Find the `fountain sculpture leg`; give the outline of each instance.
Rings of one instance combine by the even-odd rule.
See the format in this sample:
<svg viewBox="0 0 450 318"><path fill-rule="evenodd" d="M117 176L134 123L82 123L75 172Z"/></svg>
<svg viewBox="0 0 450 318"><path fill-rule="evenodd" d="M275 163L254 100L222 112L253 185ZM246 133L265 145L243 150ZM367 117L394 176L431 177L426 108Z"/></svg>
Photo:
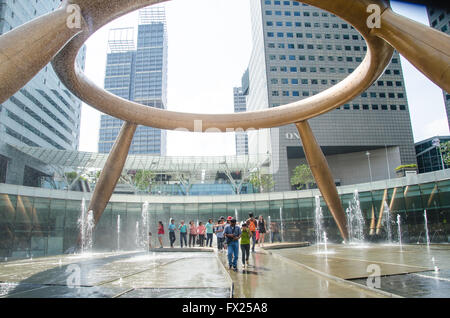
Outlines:
<svg viewBox="0 0 450 318"><path fill-rule="evenodd" d="M91 199L88 211L92 210L94 213L94 224L97 224L107 205L122 172L129 150L137 125L125 121L112 149L109 154L106 164L103 168ZM80 242L80 237L77 241Z"/></svg>
<svg viewBox="0 0 450 318"><path fill-rule="evenodd" d="M345 213L340 200L334 181L332 174L324 155L320 148L319 144L317 142L307 121L297 122L296 125L301 138L305 154L313 175L324 199L327 204L334 219L344 240L347 241L348 237L347 225Z"/></svg>

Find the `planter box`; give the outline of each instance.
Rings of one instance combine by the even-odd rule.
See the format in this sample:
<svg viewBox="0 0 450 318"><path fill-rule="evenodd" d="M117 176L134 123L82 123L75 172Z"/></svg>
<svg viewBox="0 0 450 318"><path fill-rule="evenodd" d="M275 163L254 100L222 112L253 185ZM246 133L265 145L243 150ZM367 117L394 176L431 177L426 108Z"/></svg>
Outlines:
<svg viewBox="0 0 450 318"><path fill-rule="evenodd" d="M409 167L405 168L402 168L398 170L396 170L396 173L397 177L405 177L407 173L416 173L417 175L417 168L415 167Z"/></svg>

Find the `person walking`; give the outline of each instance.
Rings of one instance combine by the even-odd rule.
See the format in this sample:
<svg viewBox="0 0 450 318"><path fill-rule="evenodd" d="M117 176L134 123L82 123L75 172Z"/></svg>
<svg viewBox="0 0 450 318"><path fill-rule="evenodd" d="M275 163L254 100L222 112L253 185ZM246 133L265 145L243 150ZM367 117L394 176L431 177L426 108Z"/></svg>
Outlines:
<svg viewBox="0 0 450 318"><path fill-rule="evenodd" d="M184 244L187 248L187 226L184 221L185 220L182 220L179 225L178 229L180 232L180 244L182 249L183 247L183 242L184 240Z"/></svg>
<svg viewBox="0 0 450 318"><path fill-rule="evenodd" d="M206 243L206 247L212 247L213 235L213 230L214 226L213 221L212 219L209 219L207 224L206 225L206 237L207 235Z"/></svg>
<svg viewBox="0 0 450 318"><path fill-rule="evenodd" d="M218 220L218 224L215 227L216 230L215 231L217 239L217 247L219 252L222 252L224 248L224 227L225 227L224 223L224 219L222 216L221 219Z"/></svg>
<svg viewBox="0 0 450 318"><path fill-rule="evenodd" d="M231 219L230 224L225 227L224 231L224 235L226 238L228 248L228 257L229 269L233 268L234 271L237 271L237 262L239 254L239 240L241 235L241 231L240 227L236 223L236 219Z"/></svg>
<svg viewBox="0 0 450 318"><path fill-rule="evenodd" d="M169 237L171 248L174 248L174 242L176 241L175 230L176 229L175 224L175 220L173 219L171 219L171 221L168 227L169 233Z"/></svg>
<svg viewBox="0 0 450 318"><path fill-rule="evenodd" d="M244 268L248 268L248 263L250 251L250 242L251 234L247 224L246 222L242 224L241 234L241 238L240 242L242 254L242 263Z"/></svg>
<svg viewBox="0 0 450 318"><path fill-rule="evenodd" d="M258 244L259 247L264 246L263 244L264 244L265 233L267 232L265 221L262 215L259 216L258 225L258 229L259 233Z"/></svg>
<svg viewBox="0 0 450 318"><path fill-rule="evenodd" d="M197 234L197 228L192 220L191 222L190 220L189 225L189 247L191 247L191 240L192 242L192 247L195 247L195 245Z"/></svg>
<svg viewBox="0 0 450 318"><path fill-rule="evenodd" d="M200 223L199 221L199 227L198 225L197 231L199 238L199 243L200 247L203 247L204 245L205 236L206 228L201 221Z"/></svg>
<svg viewBox="0 0 450 318"><path fill-rule="evenodd" d="M162 240L165 233L164 231L164 227L162 221L159 221L158 228L158 239L160 243L160 248L163 248L163 244Z"/></svg>
<svg viewBox="0 0 450 318"><path fill-rule="evenodd" d="M229 225L230 225L230 223L233 218L230 216L228 216L226 220L226 224L225 222L224 226L225 224L224 228L224 230L226 226ZM224 236L224 249L227 250L228 248L227 241L225 235Z"/></svg>
<svg viewBox="0 0 450 318"><path fill-rule="evenodd" d="M249 224L248 222L249 229L251 233L252 237L252 247L251 251L254 253L255 252L256 238L257 222L255 218L254 217L253 213L249 213L249 218L247 221L251 222Z"/></svg>

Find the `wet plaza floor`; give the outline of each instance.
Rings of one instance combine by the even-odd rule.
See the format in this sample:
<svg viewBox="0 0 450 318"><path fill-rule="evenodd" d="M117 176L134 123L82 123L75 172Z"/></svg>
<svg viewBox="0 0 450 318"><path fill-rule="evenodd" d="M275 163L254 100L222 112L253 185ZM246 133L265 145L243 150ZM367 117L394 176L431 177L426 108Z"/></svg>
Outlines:
<svg viewBox="0 0 450 318"><path fill-rule="evenodd" d="M229 297L242 298L336 298L435 297L450 297L450 245L433 245L429 247L421 245L366 245L360 246L336 244L307 246L291 244L274 248L260 249L250 255L248 268L243 268L240 257L237 273L228 269L227 253L210 250L198 251L178 251L167 249L163 251L107 253L94 253L86 255L65 255L4 262L0 263L0 297L11 298L54 298L59 297L106 298L225 298Z"/></svg>
<svg viewBox="0 0 450 318"><path fill-rule="evenodd" d="M167 252L163 253L149 252L128 252L123 253L94 253L90 255L67 255L56 257L50 257L0 263L0 297L38 298L77 297L89 298L94 297L129 297L152 298L164 297L209 298L217 297L222 298L231 297L231 281L213 252Z"/></svg>

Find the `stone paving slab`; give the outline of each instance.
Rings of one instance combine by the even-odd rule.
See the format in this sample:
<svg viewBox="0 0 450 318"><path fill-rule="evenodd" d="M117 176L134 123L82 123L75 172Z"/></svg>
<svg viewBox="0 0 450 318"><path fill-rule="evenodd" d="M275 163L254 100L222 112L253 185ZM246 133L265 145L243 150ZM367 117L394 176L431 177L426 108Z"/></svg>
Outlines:
<svg viewBox="0 0 450 318"><path fill-rule="evenodd" d="M250 266L244 270L239 258L237 273L231 270L229 272L234 284L234 290L233 297L238 298L368 298L379 297L383 298L388 296L382 294L349 284L336 281L314 273L289 262L283 260L267 253L257 251L257 253L251 253L249 261ZM219 257L228 269L226 253L221 253Z"/></svg>
<svg viewBox="0 0 450 318"><path fill-rule="evenodd" d="M381 275L394 275L433 270L435 264L440 264L446 269L450 264L450 246L446 249L441 247L435 250L424 247L411 245L404 246L392 245L369 245L361 247L330 244L325 251L324 246L311 246L306 248L277 250L272 252L287 258L331 275L345 279L367 278L373 272L368 270L369 264L376 264L380 267ZM434 257L435 262L431 261Z"/></svg>
<svg viewBox="0 0 450 318"><path fill-rule="evenodd" d="M231 294L231 281L214 253L195 252L157 253L136 252L134 253L109 253L90 255L63 255L59 257L53 257L2 263L0 267L0 297L40 298L79 297L131 297L130 295L137 297L177 297L182 294L181 289L186 290L187 295L192 295L196 297L210 297ZM77 279L73 280L74 269L78 269L80 274Z"/></svg>
<svg viewBox="0 0 450 318"><path fill-rule="evenodd" d="M288 242L284 243L275 243L263 244L265 245L261 248L264 250L280 249L289 248L293 248L306 247L311 245L310 242L299 242L293 243Z"/></svg>

